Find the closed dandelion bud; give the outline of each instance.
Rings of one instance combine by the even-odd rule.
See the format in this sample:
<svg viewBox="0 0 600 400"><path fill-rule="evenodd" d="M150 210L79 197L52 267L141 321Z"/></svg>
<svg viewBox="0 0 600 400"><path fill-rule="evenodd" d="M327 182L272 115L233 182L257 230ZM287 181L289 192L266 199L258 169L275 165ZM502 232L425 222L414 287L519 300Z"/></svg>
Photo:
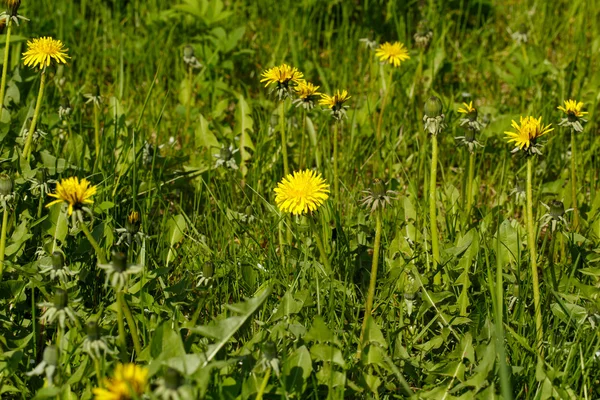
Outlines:
<svg viewBox="0 0 600 400"><path fill-rule="evenodd" d="M58 288L57 287L54 297L54 306L57 310L61 310L67 307L68 303L68 295L66 291L62 289Z"/></svg>
<svg viewBox="0 0 600 400"><path fill-rule="evenodd" d="M441 101L438 97L434 96L431 96L426 102L424 108L424 112L427 117L431 118L435 118L441 115L442 113L442 105Z"/></svg>
<svg viewBox="0 0 600 400"><path fill-rule="evenodd" d="M270 359L268 360L276 358L277 354L277 349L275 343L272 341L267 341L263 346L262 348L265 358Z"/></svg>
<svg viewBox="0 0 600 400"><path fill-rule="evenodd" d="M95 97L100 97L100 88L98 84L96 83L95 82L92 88L92 96Z"/></svg>
<svg viewBox="0 0 600 400"><path fill-rule="evenodd" d="M176 391L183 383L183 378L181 374L176 370L172 368L169 367L166 371L164 376L165 386L169 389Z"/></svg>
<svg viewBox="0 0 600 400"><path fill-rule="evenodd" d="M139 212L135 211L132 211L128 216L125 225L126 230L131 234L137 234L139 231L141 223L140 216Z"/></svg>
<svg viewBox="0 0 600 400"><path fill-rule="evenodd" d="M112 257L112 263L115 270L120 272L124 272L127 268L127 255L125 252L119 251L117 252L113 252Z"/></svg>
<svg viewBox="0 0 600 400"><path fill-rule="evenodd" d="M101 339L101 335L100 328L97 323L96 321L89 321L86 326L86 331L88 339L88 340L93 342Z"/></svg>
<svg viewBox="0 0 600 400"><path fill-rule="evenodd" d="M195 52L192 46L187 45L184 49L184 58L187 59L191 58L195 56Z"/></svg>
<svg viewBox="0 0 600 400"><path fill-rule="evenodd" d="M527 26L523 23L522 22L519 26L518 32L523 35L526 35L528 32Z"/></svg>
<svg viewBox="0 0 600 400"><path fill-rule="evenodd" d="M372 183L372 194L378 197L385 196L386 194L386 190L384 182L381 179L375 178Z"/></svg>
<svg viewBox="0 0 600 400"><path fill-rule="evenodd" d="M0 195L3 196L8 196L12 193L13 183L11 178L9 175L2 173L4 174L0 174Z"/></svg>
<svg viewBox="0 0 600 400"><path fill-rule="evenodd" d="M64 109L70 109L71 107L70 102L68 97L63 95L60 100L60 107Z"/></svg>
<svg viewBox="0 0 600 400"><path fill-rule="evenodd" d="M207 278L212 278L214 274L214 264L210 261L208 261L204 263L202 272L204 277Z"/></svg>
<svg viewBox="0 0 600 400"><path fill-rule="evenodd" d="M57 366L58 362L58 350L55 346L51 345L45 348L43 355L43 361L48 365L53 366Z"/></svg>
<svg viewBox="0 0 600 400"><path fill-rule="evenodd" d="M63 269L65 261L65 257L64 257L63 253L62 253L58 251L54 251L52 254L51 258L52 262L52 266L54 270L58 270Z"/></svg>
<svg viewBox="0 0 600 400"><path fill-rule="evenodd" d="M465 142L473 142L475 139L475 130L471 129L466 129L465 136Z"/></svg>
<svg viewBox="0 0 600 400"><path fill-rule="evenodd" d="M220 156L219 158L223 160L228 160L232 158L233 154L232 155L232 151L229 147L223 146L220 150Z"/></svg>
<svg viewBox="0 0 600 400"><path fill-rule="evenodd" d="M552 218L557 220L561 218L564 214L565 210L563 202L557 200L554 200L550 203L550 207L549 212Z"/></svg>
<svg viewBox="0 0 600 400"><path fill-rule="evenodd" d="M476 121L477 119L478 113L476 108L473 108L467 113L466 117L471 121Z"/></svg>
<svg viewBox="0 0 600 400"><path fill-rule="evenodd" d="M7 0L7 3L8 9L10 12L11 16L17 16L18 12L18 10L21 4L21 0Z"/></svg>

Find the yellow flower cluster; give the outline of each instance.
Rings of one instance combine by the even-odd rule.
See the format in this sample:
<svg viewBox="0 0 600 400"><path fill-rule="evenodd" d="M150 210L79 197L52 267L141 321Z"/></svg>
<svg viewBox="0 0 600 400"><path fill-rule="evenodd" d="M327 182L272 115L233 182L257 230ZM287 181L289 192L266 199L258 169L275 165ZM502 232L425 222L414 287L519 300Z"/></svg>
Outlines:
<svg viewBox="0 0 600 400"><path fill-rule="evenodd" d="M147 385L148 370L145 368L132 363L127 364L118 364L115 369L114 375L112 379L105 379L103 387L92 389L96 400L127 400L136 399L144 393Z"/></svg>

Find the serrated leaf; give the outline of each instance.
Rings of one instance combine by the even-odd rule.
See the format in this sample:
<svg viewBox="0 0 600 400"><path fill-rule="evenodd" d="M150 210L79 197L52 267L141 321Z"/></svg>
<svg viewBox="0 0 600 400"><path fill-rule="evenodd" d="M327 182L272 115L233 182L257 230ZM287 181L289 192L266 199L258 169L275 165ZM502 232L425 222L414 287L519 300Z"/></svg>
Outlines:
<svg viewBox="0 0 600 400"><path fill-rule="evenodd" d="M288 357L283 365L283 373L285 377L284 383L285 381L286 391L294 392L298 395L302 394L306 388L308 379L313 371L310 353L306 346L302 346L297 349Z"/></svg>

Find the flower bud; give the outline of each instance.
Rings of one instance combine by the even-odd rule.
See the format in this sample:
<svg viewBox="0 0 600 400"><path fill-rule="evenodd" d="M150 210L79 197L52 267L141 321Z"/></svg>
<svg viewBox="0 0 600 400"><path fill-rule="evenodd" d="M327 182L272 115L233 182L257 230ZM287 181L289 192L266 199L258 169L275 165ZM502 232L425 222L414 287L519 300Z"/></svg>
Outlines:
<svg viewBox="0 0 600 400"><path fill-rule="evenodd" d="M139 232L140 226L141 225L140 216L139 212L135 211L132 211L128 216L125 225L126 230L131 234L135 234Z"/></svg>
<svg viewBox="0 0 600 400"><path fill-rule="evenodd" d="M212 278L214 274L214 266L213 262L209 261L208 261L204 263L202 272L204 277L207 278Z"/></svg>
<svg viewBox="0 0 600 400"><path fill-rule="evenodd" d="M65 308L68 304L68 294L65 290L58 288L57 288L54 295L54 306L55 308L60 310Z"/></svg>
<svg viewBox="0 0 600 400"><path fill-rule="evenodd" d="M431 96L426 102L424 108L424 112L426 116L430 118L434 118L440 116L442 113L442 105L441 101L438 97L434 96Z"/></svg>
<svg viewBox="0 0 600 400"><path fill-rule="evenodd" d="M66 96L62 96L60 100L60 107L64 109L70 109L71 107L71 105L68 97Z"/></svg>
<svg viewBox="0 0 600 400"><path fill-rule="evenodd" d="M271 342L270 340L263 344L262 349L263 353L265 357L266 358L270 360L276 358L277 356L277 350L276 345L272 340Z"/></svg>
<svg viewBox="0 0 600 400"><path fill-rule="evenodd" d="M375 178L372 183L371 188L373 195L377 197L385 196L386 194L386 190L384 182L381 179Z"/></svg>
<svg viewBox="0 0 600 400"><path fill-rule="evenodd" d="M184 58L188 59L193 57L195 56L195 52L193 47L189 45L186 45L184 49Z"/></svg>
<svg viewBox="0 0 600 400"><path fill-rule="evenodd" d="M3 196L7 196L11 194L12 193L13 183L11 178L9 175L2 173L4 174L0 174L0 195Z"/></svg>
<svg viewBox="0 0 600 400"><path fill-rule="evenodd" d="M86 330L87 336L89 341L95 341L100 340L101 336L100 332L100 328L97 323L96 321L89 321L86 326Z"/></svg>
<svg viewBox="0 0 600 400"><path fill-rule="evenodd" d="M549 212L553 219L559 219L564 215L565 211L564 205L561 201L555 200L554 200L550 202L550 208Z"/></svg>
<svg viewBox="0 0 600 400"><path fill-rule="evenodd" d="M48 365L53 366L57 366L58 362L58 350L55 346L51 345L45 348L43 354L43 361Z"/></svg>
<svg viewBox="0 0 600 400"><path fill-rule="evenodd" d="M94 84L92 88L92 93L93 97L100 97L100 88L98 84L99 83L94 83Z"/></svg>
<svg viewBox="0 0 600 400"><path fill-rule="evenodd" d="M7 0L7 3L8 9L10 12L11 17L14 17L18 15L18 10L21 4L21 0Z"/></svg>
<svg viewBox="0 0 600 400"><path fill-rule="evenodd" d="M59 270L63 268L65 262L65 258L62 252L56 251L54 251L51 256L52 266L54 270Z"/></svg>
<svg viewBox="0 0 600 400"><path fill-rule="evenodd" d="M478 112L476 108L473 108L468 114L467 112L466 118L467 118L471 121L475 121L477 120Z"/></svg>
<svg viewBox="0 0 600 400"><path fill-rule="evenodd" d="M164 377L165 385L165 386L169 389L176 391L183 383L183 378L181 374L176 370L170 367L166 370Z"/></svg>
<svg viewBox="0 0 600 400"><path fill-rule="evenodd" d="M476 133L474 129L466 129L465 136L465 142L473 142L475 139L475 133Z"/></svg>
<svg viewBox="0 0 600 400"><path fill-rule="evenodd" d="M113 252L111 260L113 265L114 269L119 272L124 272L127 268L127 255L125 252L121 251L115 251L117 252Z"/></svg>

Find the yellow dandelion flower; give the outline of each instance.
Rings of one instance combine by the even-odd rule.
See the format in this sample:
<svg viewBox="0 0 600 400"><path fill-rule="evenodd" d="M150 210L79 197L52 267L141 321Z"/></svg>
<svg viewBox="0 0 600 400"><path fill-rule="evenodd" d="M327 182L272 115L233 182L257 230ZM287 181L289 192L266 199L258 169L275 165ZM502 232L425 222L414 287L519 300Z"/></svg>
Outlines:
<svg viewBox="0 0 600 400"><path fill-rule="evenodd" d="M140 397L146 390L148 375L148 370L145 368L132 363L127 364L117 364L113 378L104 380L104 388L94 388L93 391L95 400L129 400Z"/></svg>
<svg viewBox="0 0 600 400"><path fill-rule="evenodd" d="M140 222L140 216L139 212L135 211L132 211L128 216L127 218L129 223L132 224L136 224Z"/></svg>
<svg viewBox="0 0 600 400"><path fill-rule="evenodd" d="M298 84L295 88L296 93L297 93L299 98L303 99L307 99L313 96L322 95L318 90L321 86L316 86L313 84L304 80L298 80Z"/></svg>
<svg viewBox="0 0 600 400"><path fill-rule="evenodd" d="M319 100L319 104L327 107L333 110L340 109L343 105L350 97L345 89L341 93L339 90L332 96L325 94L321 94L321 99Z"/></svg>
<svg viewBox="0 0 600 400"><path fill-rule="evenodd" d="M564 107L562 106L556 107L560 110L564 112L568 116L581 117L589 113L581 111L585 103L581 102L578 102L574 100L570 99L564 101Z"/></svg>
<svg viewBox="0 0 600 400"><path fill-rule="evenodd" d="M542 117L538 119L531 116L523 118L521 116L519 125L513 119L512 126L517 132L505 132L508 143L514 142L518 149L522 150L523 148L528 149L534 144L536 139L544 135L553 130L550 125L544 126L541 121Z"/></svg>
<svg viewBox="0 0 600 400"><path fill-rule="evenodd" d="M76 177L72 177L63 180L57 184L55 193L49 193L48 196L58 199L46 205L48 207L64 202L68 204L68 216L72 215L74 209L79 209L85 205L93 203L91 197L96 194L97 190L96 186L91 185L91 183L85 179L80 180Z"/></svg>
<svg viewBox="0 0 600 400"><path fill-rule="evenodd" d="M279 85L287 85L291 82L297 83L303 77L303 73L299 71L296 67L292 67L286 64L285 64L268 69L261 74L262 78L260 82L266 82L265 87L275 83Z"/></svg>
<svg viewBox="0 0 600 400"><path fill-rule="evenodd" d="M60 40L56 40L50 37L41 37L28 41L27 46L28 46L27 51L23 53L23 58L25 66L44 68L50 66L54 62L58 64L66 64L66 59L70 58L67 54L68 49L65 49L63 44Z"/></svg>
<svg viewBox="0 0 600 400"><path fill-rule="evenodd" d="M387 42L380 45L377 49L375 53L381 62L385 62L391 64L395 67L399 67L402 62L410 59L407 48L405 47L403 43L397 42L391 43Z"/></svg>
<svg viewBox="0 0 600 400"><path fill-rule="evenodd" d="M463 107L465 108L459 108L458 111L459 113L468 114L473 112L477 110L475 109L477 108L473 107L473 103L472 101L469 103L463 103Z"/></svg>
<svg viewBox="0 0 600 400"><path fill-rule="evenodd" d="M303 171L297 171L292 174L290 174L281 181L274 190L276 194L275 202L281 211L288 212L299 215L314 211L329 197L329 186L318 172L308 170Z"/></svg>

